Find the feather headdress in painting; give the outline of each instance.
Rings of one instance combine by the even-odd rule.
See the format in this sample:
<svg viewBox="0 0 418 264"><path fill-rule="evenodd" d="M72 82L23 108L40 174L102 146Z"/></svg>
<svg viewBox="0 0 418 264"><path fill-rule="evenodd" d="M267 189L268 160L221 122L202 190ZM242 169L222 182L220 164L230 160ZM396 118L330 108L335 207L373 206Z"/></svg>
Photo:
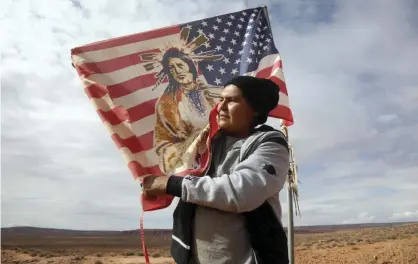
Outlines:
<svg viewBox="0 0 418 264"><path fill-rule="evenodd" d="M215 61L223 59L224 56L220 54L215 54L217 50L212 50L196 53L195 54L196 49L204 46L208 47L209 42L209 38L205 35L201 33L195 38L192 41L188 42L189 37L190 33L190 29L186 27L180 31L179 37L179 41L166 43L165 47L161 49L157 52L152 52L141 54L139 55L143 61L148 62L144 64L145 71L154 71L154 70L162 67L162 69L154 76L158 79L153 88L154 91L163 81L166 78L168 70L163 67L163 61L168 58L164 55L168 55L173 52L180 54L184 57L193 62L195 66L202 61Z"/></svg>

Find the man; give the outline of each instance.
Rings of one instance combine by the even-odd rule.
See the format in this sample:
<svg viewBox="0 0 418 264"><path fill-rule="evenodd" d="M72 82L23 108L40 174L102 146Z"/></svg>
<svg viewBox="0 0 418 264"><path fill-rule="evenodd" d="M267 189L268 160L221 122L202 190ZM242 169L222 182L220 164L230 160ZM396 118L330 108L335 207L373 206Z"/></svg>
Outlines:
<svg viewBox="0 0 418 264"><path fill-rule="evenodd" d="M216 109L219 130L212 139L211 162L205 176L197 177L192 176L180 177L175 175L158 177L154 176L148 177L143 181L143 191L146 196L156 196L168 194L179 197L180 201L174 213L172 254L177 264L212 263L250 264L257 263L275 264L288 263L286 235L281 224L281 208L279 200L279 191L283 188L289 168L289 160L287 144L283 134L265 125L258 127L266 122L269 112L277 106L279 98L279 88L273 81L247 76L239 76L227 83L221 93L222 98Z"/></svg>

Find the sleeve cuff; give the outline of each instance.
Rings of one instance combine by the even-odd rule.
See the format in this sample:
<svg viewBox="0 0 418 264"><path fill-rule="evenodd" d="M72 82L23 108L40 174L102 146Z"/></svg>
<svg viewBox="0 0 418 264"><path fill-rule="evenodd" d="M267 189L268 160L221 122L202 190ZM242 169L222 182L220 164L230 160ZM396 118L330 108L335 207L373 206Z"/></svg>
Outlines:
<svg viewBox="0 0 418 264"><path fill-rule="evenodd" d="M170 195L176 196L181 198L182 194L182 184L184 177L179 176L171 175L168 180L166 189L166 193Z"/></svg>

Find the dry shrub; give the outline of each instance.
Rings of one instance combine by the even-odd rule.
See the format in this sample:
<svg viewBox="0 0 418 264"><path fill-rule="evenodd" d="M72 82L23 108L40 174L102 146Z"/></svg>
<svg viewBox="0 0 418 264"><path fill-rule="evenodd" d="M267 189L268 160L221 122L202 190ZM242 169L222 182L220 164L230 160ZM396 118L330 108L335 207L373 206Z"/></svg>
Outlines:
<svg viewBox="0 0 418 264"><path fill-rule="evenodd" d="M154 252L151 256L155 258L158 258L162 256L163 255L159 252Z"/></svg>

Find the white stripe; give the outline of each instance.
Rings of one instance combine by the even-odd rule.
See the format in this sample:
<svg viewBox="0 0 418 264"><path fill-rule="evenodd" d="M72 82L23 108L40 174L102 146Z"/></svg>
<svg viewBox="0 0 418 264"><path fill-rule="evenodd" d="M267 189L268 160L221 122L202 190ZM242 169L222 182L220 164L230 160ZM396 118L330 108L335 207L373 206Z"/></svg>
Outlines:
<svg viewBox="0 0 418 264"><path fill-rule="evenodd" d="M157 67L151 72L146 71L144 67L145 63L141 63L143 64L138 64L129 66L112 72L101 74L93 74L87 77L86 79L92 82L97 83L101 85L113 85L121 83L127 81L145 74L150 74L158 72L160 69Z"/></svg>
<svg viewBox="0 0 418 264"><path fill-rule="evenodd" d="M132 132L132 128L130 123L127 120L117 125L111 125L111 124L107 122L103 122L107 130L110 135L116 134L122 139L130 138L131 137L136 135Z"/></svg>
<svg viewBox="0 0 418 264"><path fill-rule="evenodd" d="M158 155L156 154L154 149L151 149L146 151L142 151L137 153L132 153L127 147L123 147L119 149L127 163L134 161L138 162L141 166L146 167L151 167L157 165L159 160Z"/></svg>
<svg viewBox="0 0 418 264"><path fill-rule="evenodd" d="M100 98L90 98L90 101L93 105L98 110L108 111L116 107L118 107L117 106L114 101L115 100L112 100L108 94L107 94Z"/></svg>
<svg viewBox="0 0 418 264"><path fill-rule="evenodd" d="M135 106L148 101L159 97L163 93L166 88L168 84L169 83L164 83L160 85L154 90L153 91L154 86L152 86L138 90L127 95L117 98L114 99L115 103L122 106L127 109L131 108Z"/></svg>
<svg viewBox="0 0 418 264"><path fill-rule="evenodd" d="M152 115L145 117L135 122L131 123L131 125L133 133L137 136L141 136L149 132L154 130L154 128L156 121L156 116L157 115L153 114Z"/></svg>
<svg viewBox="0 0 418 264"><path fill-rule="evenodd" d="M257 71L259 71L266 68L271 67L275 63L281 60L279 53L274 53L276 54L271 54L262 58L259 63L257 69Z"/></svg>
<svg viewBox="0 0 418 264"><path fill-rule="evenodd" d="M163 48L167 42L174 41L179 39L179 34L173 34L162 37L143 41L142 41L115 47L93 51L86 52L75 55L72 55L72 57L74 64L79 65L86 63L99 62L108 60L140 52L159 48Z"/></svg>
<svg viewBox="0 0 418 264"><path fill-rule="evenodd" d="M190 246L187 245L183 242L177 237L173 235L172 234L172 238L182 246L188 250L190 250Z"/></svg>
<svg viewBox="0 0 418 264"><path fill-rule="evenodd" d="M281 92L279 92L279 101L278 105L282 105L289 108L289 99L287 95Z"/></svg>

